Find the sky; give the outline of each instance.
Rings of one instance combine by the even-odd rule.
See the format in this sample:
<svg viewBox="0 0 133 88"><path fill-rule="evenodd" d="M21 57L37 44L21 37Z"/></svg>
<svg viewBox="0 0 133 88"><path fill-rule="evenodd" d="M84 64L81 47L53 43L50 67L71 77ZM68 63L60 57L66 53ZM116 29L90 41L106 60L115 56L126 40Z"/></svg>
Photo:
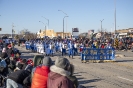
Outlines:
<svg viewBox="0 0 133 88"><path fill-rule="evenodd" d="M102 23L102 28L105 29L110 32L110 31L114 31L114 23L115 25L114 19L115 1L116 3L116 30L120 29L133 28L133 0L0 0L0 28L2 28L2 31L0 31L0 34L7 33L11 34L12 28L12 24L14 25L13 29L15 30L15 33L19 33L22 30L26 29L30 31L31 32L35 33L40 30L44 30L46 25L47 29L54 29L55 32L62 32L63 30L63 19L65 16L64 23L64 31L67 32L72 32L72 28L79 28L79 33L88 32L88 30L94 29L96 33L100 28L101 30L101 21L99 20L103 20ZM49 27L48 24L48 20L45 19L49 19ZM67 13L68 17L65 17ZM60 11L57 10L62 10Z"/></svg>

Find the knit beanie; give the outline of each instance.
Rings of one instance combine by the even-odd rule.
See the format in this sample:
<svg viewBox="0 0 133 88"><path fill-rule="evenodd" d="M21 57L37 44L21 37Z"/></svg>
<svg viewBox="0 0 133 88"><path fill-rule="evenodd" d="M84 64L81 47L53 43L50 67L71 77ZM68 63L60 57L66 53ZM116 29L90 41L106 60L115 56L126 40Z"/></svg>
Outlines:
<svg viewBox="0 0 133 88"><path fill-rule="evenodd" d="M20 69L24 68L23 67L23 64L20 63L19 62L17 67Z"/></svg>
<svg viewBox="0 0 133 88"><path fill-rule="evenodd" d="M68 59L66 58L60 57L56 59L55 62L55 66L57 66L57 67L65 69L66 67L70 65L70 63Z"/></svg>
<svg viewBox="0 0 133 88"><path fill-rule="evenodd" d="M27 71L32 72L33 66L29 64L25 67L25 71L26 69Z"/></svg>
<svg viewBox="0 0 133 88"><path fill-rule="evenodd" d="M51 66L52 65L52 61L50 57L44 57L42 63L43 65L47 66Z"/></svg>

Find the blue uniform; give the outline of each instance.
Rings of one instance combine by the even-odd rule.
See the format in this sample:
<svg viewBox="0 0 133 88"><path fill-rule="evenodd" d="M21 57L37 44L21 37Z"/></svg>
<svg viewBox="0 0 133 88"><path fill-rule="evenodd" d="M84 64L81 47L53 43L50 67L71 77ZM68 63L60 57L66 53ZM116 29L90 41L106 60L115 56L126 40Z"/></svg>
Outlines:
<svg viewBox="0 0 133 88"><path fill-rule="evenodd" d="M72 43L71 45L71 41L68 45L69 51L68 53L70 58L70 56L71 54L73 59L73 47L74 47Z"/></svg>

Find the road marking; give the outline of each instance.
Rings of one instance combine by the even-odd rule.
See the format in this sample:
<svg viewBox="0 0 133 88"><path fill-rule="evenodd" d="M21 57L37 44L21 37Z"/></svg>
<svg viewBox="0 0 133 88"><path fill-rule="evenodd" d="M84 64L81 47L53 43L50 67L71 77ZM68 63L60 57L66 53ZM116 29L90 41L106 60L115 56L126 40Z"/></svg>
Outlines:
<svg viewBox="0 0 133 88"><path fill-rule="evenodd" d="M133 80L132 80L125 78L118 76L116 77L129 81L133 82Z"/></svg>

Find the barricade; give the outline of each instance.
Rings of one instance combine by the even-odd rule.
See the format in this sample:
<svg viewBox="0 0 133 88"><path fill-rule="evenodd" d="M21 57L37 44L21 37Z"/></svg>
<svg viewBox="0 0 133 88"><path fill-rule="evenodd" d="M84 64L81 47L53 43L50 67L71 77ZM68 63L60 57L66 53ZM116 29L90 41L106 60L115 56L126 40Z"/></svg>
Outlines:
<svg viewBox="0 0 133 88"><path fill-rule="evenodd" d="M82 62L86 62L89 61L87 62L91 61L95 62L106 61L114 61L115 59L115 50L113 49L102 49L98 48L100 49L88 48L83 48L83 50L81 54L81 60Z"/></svg>

